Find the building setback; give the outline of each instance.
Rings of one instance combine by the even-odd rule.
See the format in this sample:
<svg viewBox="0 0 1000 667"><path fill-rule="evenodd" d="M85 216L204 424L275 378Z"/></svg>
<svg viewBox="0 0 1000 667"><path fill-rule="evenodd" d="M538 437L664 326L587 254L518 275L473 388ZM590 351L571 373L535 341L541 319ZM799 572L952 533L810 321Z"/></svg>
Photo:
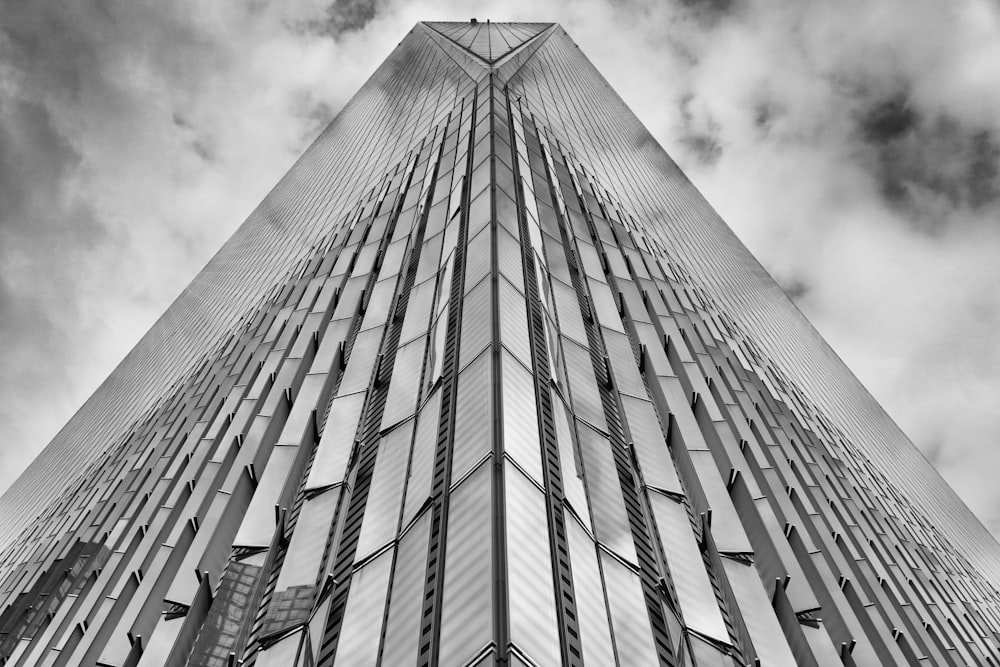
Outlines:
<svg viewBox="0 0 1000 667"><path fill-rule="evenodd" d="M560 28L553 23L419 23L248 219L0 502L0 664L69 666L588 665L768 666L1000 665L1000 547L861 386Z"/></svg>

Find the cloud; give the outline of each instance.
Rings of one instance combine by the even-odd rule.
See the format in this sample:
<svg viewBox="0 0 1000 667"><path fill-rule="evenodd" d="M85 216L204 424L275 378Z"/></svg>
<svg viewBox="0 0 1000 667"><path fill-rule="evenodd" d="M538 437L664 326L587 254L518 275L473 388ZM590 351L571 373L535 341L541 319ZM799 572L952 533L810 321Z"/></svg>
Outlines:
<svg viewBox="0 0 1000 667"><path fill-rule="evenodd" d="M372 0L336 0L326 8L327 20L324 25L325 32L335 37L345 32L356 31L362 29L375 17L377 3Z"/></svg>
<svg viewBox="0 0 1000 667"><path fill-rule="evenodd" d="M709 22L685 21L683 8L671 38L683 42L692 62L671 106L682 110L673 126L661 125L658 135L713 204L796 301L809 318L996 536L1000 531L1000 494L982 474L1000 464L995 444L1000 438L1000 355L994 342L1000 321L1000 232L996 228L1000 118L1000 22L995 8L984 2L849 3L835 7L758 1ZM705 160L701 147L688 141L691 114L713 127L712 138L722 149L716 160Z"/></svg>
<svg viewBox="0 0 1000 667"><path fill-rule="evenodd" d="M269 6L133 3L86 4L44 0L36 4L8 3L0 36L0 309L0 370L0 428L17 447L5 446L0 454L0 487L5 487L58 430L284 172L354 90L377 57L346 59L340 79L328 75L339 42L303 37L286 27L309 16L323 16L324 5Z"/></svg>

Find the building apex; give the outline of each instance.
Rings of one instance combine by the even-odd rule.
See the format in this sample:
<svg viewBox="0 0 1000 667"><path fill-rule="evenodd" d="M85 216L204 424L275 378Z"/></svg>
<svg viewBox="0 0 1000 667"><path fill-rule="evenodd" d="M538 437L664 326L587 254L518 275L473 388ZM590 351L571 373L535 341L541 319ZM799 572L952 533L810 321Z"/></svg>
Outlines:
<svg viewBox="0 0 1000 667"><path fill-rule="evenodd" d="M419 23L457 47L477 58L486 66L492 66L502 59L512 55L557 24L554 23L510 22L495 23L488 20L482 22L475 18L467 22L446 22L428 21Z"/></svg>

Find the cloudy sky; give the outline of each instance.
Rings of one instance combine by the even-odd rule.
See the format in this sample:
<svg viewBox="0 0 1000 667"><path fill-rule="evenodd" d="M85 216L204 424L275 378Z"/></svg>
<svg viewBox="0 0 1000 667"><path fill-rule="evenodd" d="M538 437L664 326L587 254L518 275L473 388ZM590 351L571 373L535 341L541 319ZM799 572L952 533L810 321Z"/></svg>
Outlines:
<svg viewBox="0 0 1000 667"><path fill-rule="evenodd" d="M852 369L996 536L1000 530L1000 343L1000 8L990 0L841 0L835 3L758 0L692 0L623 2L516 0L468 3L457 16L447 2L269 0L153 2L149 0L0 0L0 490L4 489L79 407L418 19L558 20Z"/></svg>

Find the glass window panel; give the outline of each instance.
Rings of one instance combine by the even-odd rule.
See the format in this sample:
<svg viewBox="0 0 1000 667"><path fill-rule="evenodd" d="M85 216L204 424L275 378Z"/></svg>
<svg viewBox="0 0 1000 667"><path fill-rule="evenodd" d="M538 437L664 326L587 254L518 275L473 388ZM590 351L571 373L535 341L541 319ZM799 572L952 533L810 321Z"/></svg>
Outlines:
<svg viewBox="0 0 1000 667"><path fill-rule="evenodd" d="M559 330L556 324L549 316L544 316L544 320L545 332L544 330L546 344L548 349L548 363L550 378L568 398L568 393L566 374L561 341L562 339L559 335Z"/></svg>
<svg viewBox="0 0 1000 667"><path fill-rule="evenodd" d="M338 392L342 395L350 394L367 390L371 380L374 363L378 356L384 326L379 326L357 334Z"/></svg>
<svg viewBox="0 0 1000 667"><path fill-rule="evenodd" d="M649 500L678 598L685 624L692 629L728 644L729 637L707 572L685 506L657 493L649 493Z"/></svg>
<svg viewBox="0 0 1000 667"><path fill-rule="evenodd" d="M724 557L722 562L733 593L753 644L754 649L762 664L777 667L795 667L796 662L777 618L769 596L764 589L756 568Z"/></svg>
<svg viewBox="0 0 1000 667"><path fill-rule="evenodd" d="M614 650L611 645L611 631L608 619L607 603L604 597L604 588L601 584L601 573L597 563L597 552L595 544L574 519L567 517L566 524L566 532L569 544L570 561L573 571L573 592L576 597L576 606L580 619L580 642L583 648L583 658L586 665L615 665Z"/></svg>
<svg viewBox="0 0 1000 667"><path fill-rule="evenodd" d="M167 664L177 638L187 619L181 616L181 618L165 619L158 623L149 639L144 638L144 650L136 667L161 667Z"/></svg>
<svg viewBox="0 0 1000 667"><path fill-rule="evenodd" d="M601 543L620 556L631 562L636 563L636 553L623 497L618 473L611 449L611 442L604 436L583 424L578 424L579 447L584 463L585 480L591 502L596 537Z"/></svg>
<svg viewBox="0 0 1000 667"><path fill-rule="evenodd" d="M350 590L344 615L344 620L334 660L339 664L350 665L375 665L377 660L393 553L391 548L352 574Z"/></svg>
<svg viewBox="0 0 1000 667"><path fill-rule="evenodd" d="M418 392L423 365L426 342L426 337L421 337L397 349L380 428L383 431L413 415L415 411Z"/></svg>
<svg viewBox="0 0 1000 667"><path fill-rule="evenodd" d="M256 666L261 667L292 667L298 665L297 659L304 634L304 629L299 629L275 643L260 651L257 655Z"/></svg>
<svg viewBox="0 0 1000 667"><path fill-rule="evenodd" d="M266 548L271 542L275 528L275 506L278 502L281 491L285 486L288 475L292 468L299 450L298 446L287 446L277 445L273 449L263 474L254 491L253 497L232 546L257 547Z"/></svg>
<svg viewBox="0 0 1000 667"><path fill-rule="evenodd" d="M363 516L363 521L358 543L355 560L361 560L391 540L396 536L403 497L403 489L406 473L407 454L412 436L412 422L408 422L395 429L381 439Z"/></svg>
<svg viewBox="0 0 1000 667"><path fill-rule="evenodd" d="M485 228L472 239L467 246L466 259L466 274L465 285L467 289L475 285L485 276L489 273L491 262L491 236L489 228Z"/></svg>
<svg viewBox="0 0 1000 667"><path fill-rule="evenodd" d="M328 595L313 613L308 625L309 645L314 657L318 655L320 651L327 618L331 604L333 599L332 595Z"/></svg>
<svg viewBox="0 0 1000 667"><path fill-rule="evenodd" d="M647 396L646 388L640 375L637 360L628 336L622 333L602 327L602 332L607 352L612 366L616 387L619 391L632 396L643 398Z"/></svg>
<svg viewBox="0 0 1000 667"><path fill-rule="evenodd" d="M363 324L360 329L364 330L374 327L383 327L388 318L389 310L392 305L398 281L394 274L392 277L378 281L374 286L366 308ZM383 274L390 271L384 264L382 270Z"/></svg>
<svg viewBox="0 0 1000 667"><path fill-rule="evenodd" d="M460 223L458 218L453 218L448 224L445 229L444 238L442 246L442 257L451 257L457 245L460 228ZM468 238L472 238L471 234Z"/></svg>
<svg viewBox="0 0 1000 667"><path fill-rule="evenodd" d="M430 313L434 296L435 286L435 280L426 280L414 286L411 290L401 333L400 342L404 344L427 332L430 322Z"/></svg>
<svg viewBox="0 0 1000 667"><path fill-rule="evenodd" d="M522 159L521 170L521 180L523 195L526 206L526 211L532 220L537 221L538 217L537 205L535 199L533 189L529 180L524 176L527 172ZM532 243L533 247L538 247L534 240ZM529 219L529 227L532 225Z"/></svg>
<svg viewBox="0 0 1000 667"><path fill-rule="evenodd" d="M596 318L601 325L620 332L624 331L616 300L612 295L608 285L593 279L588 279L588 284Z"/></svg>
<svg viewBox="0 0 1000 667"><path fill-rule="evenodd" d="M499 270L519 291L523 290L523 273L520 241L501 228L497 232L498 264Z"/></svg>
<svg viewBox="0 0 1000 667"><path fill-rule="evenodd" d="M352 394L338 396L333 400L323 433L320 439L306 486L307 490L319 488L339 483L343 480L347 464L355 440L365 396L364 391Z"/></svg>
<svg viewBox="0 0 1000 667"><path fill-rule="evenodd" d="M476 234L490 222L491 218L491 203L490 190L488 189L479 194L472 202L469 209L468 230L470 237Z"/></svg>
<svg viewBox="0 0 1000 667"><path fill-rule="evenodd" d="M470 194L474 196L481 192L490 182L490 170L491 164L489 160L485 160L475 167L472 176Z"/></svg>
<svg viewBox="0 0 1000 667"><path fill-rule="evenodd" d="M689 644L698 667L733 667L733 662L728 656L721 653L719 649L701 640L695 636L689 636Z"/></svg>
<svg viewBox="0 0 1000 667"><path fill-rule="evenodd" d="M589 233L584 237L577 237L577 256L579 268L581 272L584 276L595 276L603 279L604 274L600 259L593 245L588 241L583 238L589 239Z"/></svg>
<svg viewBox="0 0 1000 667"><path fill-rule="evenodd" d="M547 268L550 274L562 281L567 282L571 280L564 247L558 234L558 228L551 233L543 234L543 244L545 249L547 264Z"/></svg>
<svg viewBox="0 0 1000 667"><path fill-rule="evenodd" d="M517 217L517 206L514 200L514 191L495 190L496 194L496 206L498 226L505 231L511 236L516 239L520 239L519 229L519 225Z"/></svg>
<svg viewBox="0 0 1000 667"><path fill-rule="evenodd" d="M574 410L576 416L606 433L607 429L603 406L599 393L589 350L563 338L562 345L568 384Z"/></svg>
<svg viewBox="0 0 1000 667"><path fill-rule="evenodd" d="M819 665L826 667L827 665L839 667L843 662L831 639L829 632L825 627L812 627L803 623L800 628L808 643L812 653Z"/></svg>
<svg viewBox="0 0 1000 667"><path fill-rule="evenodd" d="M447 667L462 665L483 646L492 640L493 611L492 570L492 522L487 518L491 516L492 476L492 465L481 465L465 482L453 491L450 497L441 625L440 666Z"/></svg>
<svg viewBox="0 0 1000 667"><path fill-rule="evenodd" d="M621 252L620 252L616 242L612 238L604 244L603 249L607 257L609 271L612 275L626 277L630 275ZM619 234L623 234L621 228L617 227Z"/></svg>
<svg viewBox="0 0 1000 667"><path fill-rule="evenodd" d="M491 355L486 351L459 374L452 460L452 478L454 484L492 449L493 436Z"/></svg>
<svg viewBox="0 0 1000 667"><path fill-rule="evenodd" d="M451 205L449 209L448 219L451 220L459 210L461 205L461 187L464 182L464 175L456 172L452 175L454 175L456 181L454 186L451 191L450 200Z"/></svg>
<svg viewBox="0 0 1000 667"><path fill-rule="evenodd" d="M237 649L237 643L244 628L248 628L252 621L251 615L255 612L254 595L262 569L257 566L230 560L222 577L191 653L188 665L212 665L211 656ZM109 655L106 650L99 664L118 665L125 663L124 657L115 658ZM148 602L148 597L152 591L137 591L136 601ZM148 634L133 626L130 632L134 634ZM112 637L107 648L114 647L116 637ZM125 640L125 630L121 629L120 639Z"/></svg>
<svg viewBox="0 0 1000 667"><path fill-rule="evenodd" d="M502 357L503 428L504 450L539 484L543 486L542 459L539 441L537 410L532 375L507 352L503 350Z"/></svg>
<svg viewBox="0 0 1000 667"><path fill-rule="evenodd" d="M588 507L577 446L575 442L574 424L572 414L557 393L553 392L552 400L553 406L553 417L558 445L565 499L587 527L592 531L591 516Z"/></svg>
<svg viewBox="0 0 1000 667"><path fill-rule="evenodd" d="M503 162L496 162L496 184L502 189L507 192L514 192L514 178L512 170ZM497 145L498 153L502 153L506 145ZM509 152L505 161L510 162Z"/></svg>
<svg viewBox="0 0 1000 667"><path fill-rule="evenodd" d="M651 667L659 664L647 611L638 575L616 559L608 554L600 552L600 561L605 580L605 587L613 630L615 644L620 664L638 667L647 665Z"/></svg>
<svg viewBox="0 0 1000 667"><path fill-rule="evenodd" d="M444 354L447 335L448 321L447 308L433 323L430 335L430 339L425 366L425 391L435 384L441 376L443 369Z"/></svg>
<svg viewBox="0 0 1000 667"><path fill-rule="evenodd" d="M429 236L432 234L436 235L440 232L445 231L447 219L447 196L448 192L446 189L436 188L435 197L442 197L431 206L428 212L425 234ZM442 235L442 241L443 253L446 255L449 251L446 236Z"/></svg>
<svg viewBox="0 0 1000 667"><path fill-rule="evenodd" d="M645 484L653 487L683 495L683 490L680 483L656 413L651 402L628 396L622 395L621 400L622 407Z"/></svg>
<svg viewBox="0 0 1000 667"><path fill-rule="evenodd" d="M426 575L428 532L431 513L426 511L400 540L392 581L382 660L382 664L388 667L416 664L420 629L420 621Z"/></svg>
<svg viewBox="0 0 1000 667"><path fill-rule="evenodd" d="M292 586L315 585L318 578L321 562L338 500L341 494L341 488L337 487L307 498L303 501L276 586L276 590L283 590Z"/></svg>
<svg viewBox="0 0 1000 667"><path fill-rule="evenodd" d="M453 252L443 256L441 270L439 271L435 301L435 314L439 316L449 304L452 286L452 275L454 267L455 255Z"/></svg>
<svg viewBox="0 0 1000 667"><path fill-rule="evenodd" d="M492 339L492 314L490 289L491 281L483 280L465 296L463 308L463 320L461 334L461 364L463 368L490 344Z"/></svg>
<svg viewBox="0 0 1000 667"><path fill-rule="evenodd" d="M500 279L498 285L500 320L500 333L501 341L524 365L530 367L532 362L528 336L527 315L525 307L525 297L514 289L512 285L504 279Z"/></svg>
<svg viewBox="0 0 1000 667"><path fill-rule="evenodd" d="M511 640L523 649L539 665L554 665L560 662L559 638L556 619L555 596L552 578L553 572L549 544L546 507L543 493L508 462L504 466L508 582L509 592Z"/></svg>
<svg viewBox="0 0 1000 667"><path fill-rule="evenodd" d="M440 264L441 252L441 247L443 240L443 234L438 234L434 236L430 236L430 230L425 231L426 235L416 277L418 283L435 276L438 272Z"/></svg>
<svg viewBox="0 0 1000 667"><path fill-rule="evenodd" d="M707 450L691 450L689 454L712 511L712 525L711 532L719 552L744 553L753 551L726 487L717 464L711 452Z"/></svg>
<svg viewBox="0 0 1000 667"><path fill-rule="evenodd" d="M404 527L411 521L430 494L432 478L433 465L436 449L440 407L441 390L435 390L421 408L418 415L409 469L402 523Z"/></svg>

